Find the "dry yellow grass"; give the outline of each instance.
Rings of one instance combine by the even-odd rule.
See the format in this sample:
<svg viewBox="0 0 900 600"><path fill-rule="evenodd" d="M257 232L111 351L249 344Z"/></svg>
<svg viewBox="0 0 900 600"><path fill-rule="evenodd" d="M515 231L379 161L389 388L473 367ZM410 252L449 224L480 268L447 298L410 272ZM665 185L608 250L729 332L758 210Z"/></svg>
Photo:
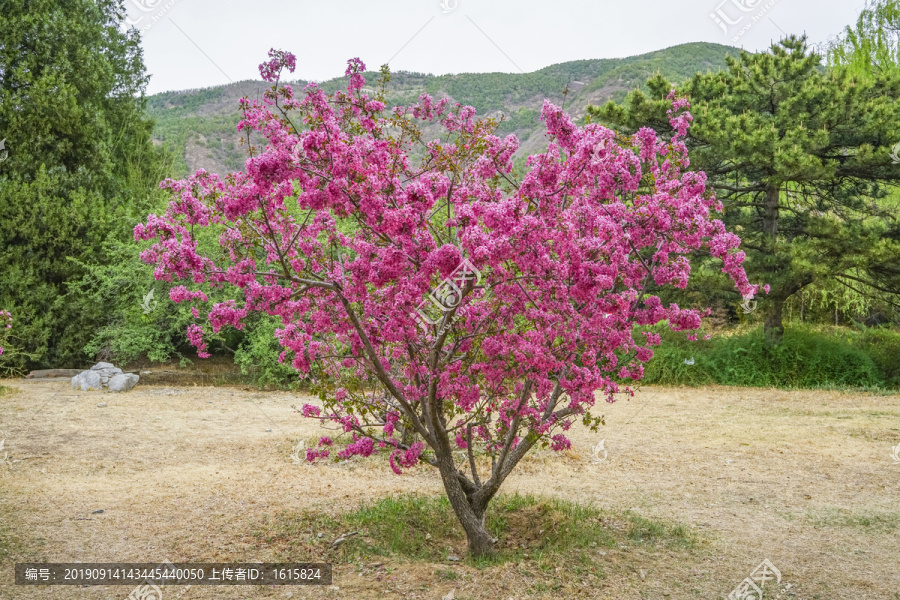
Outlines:
<svg viewBox="0 0 900 600"><path fill-rule="evenodd" d="M897 600L900 596L900 464L890 459L891 447L900 443L900 397L851 393L707 387L702 389L645 389L633 399L599 407L608 423L598 435L574 426L572 451L559 455L541 451L525 461L502 490L556 496L688 525L706 542L692 553L619 547L600 557L605 577L579 580L561 573L540 573L526 564L477 569L464 565L413 564L373 558L373 564L335 564L335 589L193 586L180 600L223 598L440 598L453 589L457 599L558 598L669 599L723 598L766 557L798 591L792 598ZM333 512L351 509L363 501L408 492L441 494L438 475L423 467L395 477L384 460L373 458L341 464L298 465L289 457L296 440L316 438L322 430L289 408L310 400L299 394L248 391L237 388L139 386L126 395L72 391L66 381L0 381L19 391L0 397L0 436L9 455L0 470L0 599L45 598L124 600L131 590L125 586L30 588L12 585L15 561L81 562L265 562L273 554L251 531L264 520L286 511L315 510ZM602 463L591 462L591 447L603 437L607 454ZM549 593L534 584L558 576L564 587ZM174 599L180 589L166 590L162 600Z"/></svg>

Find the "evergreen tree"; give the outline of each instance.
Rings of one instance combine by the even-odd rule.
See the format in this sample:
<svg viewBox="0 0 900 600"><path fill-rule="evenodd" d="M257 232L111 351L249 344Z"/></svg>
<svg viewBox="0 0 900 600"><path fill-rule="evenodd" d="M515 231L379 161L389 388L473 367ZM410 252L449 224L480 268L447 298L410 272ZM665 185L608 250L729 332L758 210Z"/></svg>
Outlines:
<svg viewBox="0 0 900 600"><path fill-rule="evenodd" d="M146 76L137 30L124 33L118 28L124 14L122 0L0 0L0 139L4 139L7 156L0 166L0 306L16 313L19 336L26 341L26 350L38 356L38 365L74 366L87 358L82 351L95 325L103 319L105 308L69 292L69 286L77 283L86 271L77 263L103 263L103 242L111 237L129 238L135 223L159 202L155 184L166 174L162 155L154 149L150 139L152 122L144 117Z"/></svg>
<svg viewBox="0 0 900 600"><path fill-rule="evenodd" d="M697 75L677 90L690 98L694 122L686 140L691 152L691 168L707 172L709 184L726 207L725 224L739 233L749 258L747 269L751 279L771 284L770 296L764 296L766 341L771 345L779 342L784 331L782 314L785 301L811 283L832 277L846 283L858 280L893 293L900 290L900 274L895 266L900 255L899 212L882 201L900 181L900 165L891 162L891 147L900 137L900 77L890 72L859 80L846 70L824 71L817 55L808 52L805 37L790 36L759 55L741 52L739 58L729 57L727 70ZM664 136L668 126L665 97L675 86L659 74L648 81L649 94L633 91L622 106L612 103L588 109L589 118L631 133L646 125Z"/></svg>

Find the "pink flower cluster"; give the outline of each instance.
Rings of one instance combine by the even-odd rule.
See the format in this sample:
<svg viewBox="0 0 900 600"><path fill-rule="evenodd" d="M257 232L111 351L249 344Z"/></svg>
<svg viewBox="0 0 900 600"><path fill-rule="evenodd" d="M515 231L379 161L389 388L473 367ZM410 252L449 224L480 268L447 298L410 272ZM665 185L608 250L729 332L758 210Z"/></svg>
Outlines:
<svg viewBox="0 0 900 600"><path fill-rule="evenodd" d="M375 450L373 439L370 437L358 437L355 433L353 436L353 442L349 444L342 450L338 454L338 458L345 459L355 455L366 457L370 456Z"/></svg>
<svg viewBox="0 0 900 600"><path fill-rule="evenodd" d="M304 404L302 408L302 412L303 416L309 418L318 417L321 413L321 409L315 406L308 404Z"/></svg>
<svg viewBox="0 0 900 600"><path fill-rule="evenodd" d="M424 449L424 444L421 442L415 442L405 451L396 448L391 454L389 458L389 462L392 469L397 475L402 474L401 468L410 468L417 463Z"/></svg>
<svg viewBox="0 0 900 600"><path fill-rule="evenodd" d="M323 436L319 440L317 449L309 448L306 452L306 460L311 463L318 459L325 459L330 455L330 451L322 447L326 446L330 446L334 443L331 438ZM304 410L308 405L304 405Z"/></svg>
<svg viewBox="0 0 900 600"><path fill-rule="evenodd" d="M739 239L712 216L723 206L705 187L705 174L684 170L690 162L683 139L692 121L687 100L670 93L672 141L661 140L648 127L627 138L595 123L580 127L558 107L546 100L541 111L549 142L545 151L527 157L528 171L520 181L512 179L512 159L520 144L515 136L497 137L492 123L475 119L475 109L422 95L416 104L391 108L363 91L365 65L356 58L348 61L346 90L329 95L312 83L298 96L287 86L259 100L242 99L239 131L257 132L268 144L246 162L245 171L222 177L201 171L183 181L162 182L173 198L166 212L135 228L135 238L157 240L141 257L156 266L157 279L235 286L243 300L218 303L207 312L209 328L240 327L253 312L278 316L281 359L306 374L317 364L329 381L324 416L317 407L303 406L303 416L330 420L355 437L338 456L367 455L377 448L391 448L390 465L397 473L422 459L423 444L405 446L399 438L399 412L433 450L469 446L454 424L473 415L472 442L496 455L536 436L562 451L571 443L556 430L566 431L575 421L589 416L599 390L611 403L623 380L639 380L661 336L637 331L666 319L674 331L696 332L705 313L662 301L643 292L650 285L686 287L691 271L689 253L702 248L714 254L743 296L759 290L746 279ZM454 282L462 297L437 325L421 327L415 309L435 290L451 290L446 282L465 259L479 272L479 280ZM296 65L291 54L273 50L259 71L270 82ZM215 226L223 251L201 254L194 231ZM442 135L413 151L411 140L422 140L421 127L439 128ZM205 300L205 296L178 286L170 293L173 300ZM187 337L206 356L201 325L191 324ZM440 419L425 419L426 410L440 412ZM437 422L445 422L445 432L433 431Z"/></svg>
<svg viewBox="0 0 900 600"><path fill-rule="evenodd" d="M309 462L313 462L317 459L324 459L328 457L330 453L328 450L320 449L316 449L310 448L306 450L306 460Z"/></svg>
<svg viewBox="0 0 900 600"><path fill-rule="evenodd" d="M270 61L260 64L259 71L263 80L272 82L277 81L283 68L287 68L290 72L294 72L296 65L296 58L292 53L271 49L269 52Z"/></svg>

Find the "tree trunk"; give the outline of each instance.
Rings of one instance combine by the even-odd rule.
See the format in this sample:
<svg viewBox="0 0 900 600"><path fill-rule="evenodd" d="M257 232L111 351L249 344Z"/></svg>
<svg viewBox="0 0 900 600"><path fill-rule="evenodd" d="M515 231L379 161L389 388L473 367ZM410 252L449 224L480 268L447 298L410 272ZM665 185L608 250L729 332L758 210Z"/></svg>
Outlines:
<svg viewBox="0 0 900 600"><path fill-rule="evenodd" d="M447 496L456 515L466 534L468 543L468 550L473 557L491 557L496 554L493 539L486 529L485 522L486 502L481 506L473 506L463 489L457 477L452 458L453 457L437 457L439 470L442 478Z"/></svg>
<svg viewBox="0 0 900 600"><path fill-rule="evenodd" d="M771 347L780 344L784 334L783 317L783 312L784 300L780 298L775 298L770 301L772 305L766 317L764 325L764 333L766 345Z"/></svg>
<svg viewBox="0 0 900 600"><path fill-rule="evenodd" d="M763 234L767 237L769 252L770 278L774 284L779 276L779 258L777 254L777 241L780 201L780 188L769 184L766 188L766 196L763 204L762 225ZM783 319L783 308L785 297L780 295L771 298L772 306L766 317L764 325L764 335L767 346L773 346L780 343L784 334ZM778 290L774 292L778 294L783 290Z"/></svg>

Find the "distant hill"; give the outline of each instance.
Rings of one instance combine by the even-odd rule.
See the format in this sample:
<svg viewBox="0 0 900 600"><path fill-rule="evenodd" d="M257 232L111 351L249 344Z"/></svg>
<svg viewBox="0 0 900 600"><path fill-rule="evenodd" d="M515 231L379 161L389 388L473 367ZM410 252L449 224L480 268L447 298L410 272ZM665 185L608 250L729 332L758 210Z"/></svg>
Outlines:
<svg viewBox="0 0 900 600"><path fill-rule="evenodd" d="M405 72L392 73L392 79L387 89L389 105L414 103L424 90L436 98L445 96L456 102L475 107L481 116L504 117L499 134L515 133L521 142L519 156L538 152L547 141L539 117L544 97L562 105L564 89L570 89L564 104L566 112L579 119L583 118L588 105L622 100L628 92L643 85L647 77L658 71L674 82L684 81L696 73L725 68L725 54L739 55L740 49L712 43L689 43L629 58L584 60L561 63L527 74L496 73L443 75L439 76ZM241 170L246 156L235 128L239 120L238 100L243 97L258 98L269 86L268 82L247 80L224 86L202 89L160 93L149 97L149 114L155 121L154 142L174 148L176 155L176 167L183 176L200 168L221 174ZM319 83L325 91L331 92L345 85L344 77ZM380 75L374 71L365 74L367 83L374 84ZM308 81L289 82L299 90Z"/></svg>

